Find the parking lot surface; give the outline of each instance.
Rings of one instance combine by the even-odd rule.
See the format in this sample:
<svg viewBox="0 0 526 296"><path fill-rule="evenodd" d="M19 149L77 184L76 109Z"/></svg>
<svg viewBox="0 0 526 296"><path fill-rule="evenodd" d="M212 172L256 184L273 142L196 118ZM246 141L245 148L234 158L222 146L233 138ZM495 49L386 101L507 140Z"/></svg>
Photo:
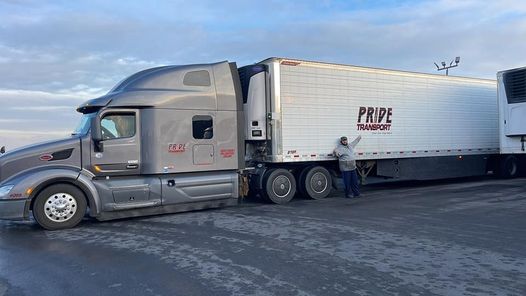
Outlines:
<svg viewBox="0 0 526 296"><path fill-rule="evenodd" d="M338 190L327 199L318 201L297 199L287 205L280 206L248 201L239 206L205 211L103 222L87 219L75 229L51 232L42 230L33 222L0 221L0 295L295 295L526 295L526 179L502 180L489 178L432 182L413 182L364 186L365 198L346 200Z"/></svg>

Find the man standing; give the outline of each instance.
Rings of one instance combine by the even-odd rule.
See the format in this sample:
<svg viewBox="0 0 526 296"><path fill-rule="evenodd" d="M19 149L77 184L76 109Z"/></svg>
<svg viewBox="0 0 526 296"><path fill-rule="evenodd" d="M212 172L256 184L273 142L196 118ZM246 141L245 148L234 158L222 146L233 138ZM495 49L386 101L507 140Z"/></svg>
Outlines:
<svg viewBox="0 0 526 296"><path fill-rule="evenodd" d="M357 198L360 197L358 176L356 169L356 162L353 149L358 143L362 139L360 134L355 140L348 144L348 139L344 136L340 138L340 143L334 151L335 156L339 159L339 167L342 173L342 176L345 187L345 198L351 198L350 193L353 192L353 197Z"/></svg>

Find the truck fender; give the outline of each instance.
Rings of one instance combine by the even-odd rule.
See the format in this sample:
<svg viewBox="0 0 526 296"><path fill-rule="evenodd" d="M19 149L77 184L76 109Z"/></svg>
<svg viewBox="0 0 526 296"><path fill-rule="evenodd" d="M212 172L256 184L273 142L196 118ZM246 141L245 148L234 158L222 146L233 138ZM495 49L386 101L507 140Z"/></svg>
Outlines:
<svg viewBox="0 0 526 296"><path fill-rule="evenodd" d="M268 169L269 168L263 167L258 167L250 176L250 187L258 192L262 190L263 186L263 177Z"/></svg>
<svg viewBox="0 0 526 296"><path fill-rule="evenodd" d="M90 217L94 217L98 216L101 212L101 203L99 195L97 190L92 181L94 176L90 171L82 170L79 175L77 179L77 185L83 190L87 197L90 209Z"/></svg>
<svg viewBox="0 0 526 296"><path fill-rule="evenodd" d="M39 169L25 171L9 181L9 183L14 184L12 192L18 193L27 196L28 201L24 213L25 218L29 218L29 211L35 198L42 190L50 185L58 183L68 183L78 187L86 194L90 208L90 212L92 215L97 213L97 204L90 187L86 185L89 183L84 180L78 181L80 175L78 169L64 167L52 168L47 167L46 169L38 168ZM95 188L92 184L91 188ZM91 213L92 210L95 213Z"/></svg>

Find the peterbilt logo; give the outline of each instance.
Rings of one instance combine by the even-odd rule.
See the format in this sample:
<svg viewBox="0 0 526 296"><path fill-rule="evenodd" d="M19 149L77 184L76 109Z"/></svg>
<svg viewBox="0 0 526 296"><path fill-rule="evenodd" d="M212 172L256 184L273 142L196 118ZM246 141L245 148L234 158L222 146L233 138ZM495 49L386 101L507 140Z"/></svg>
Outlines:
<svg viewBox="0 0 526 296"><path fill-rule="evenodd" d="M49 154L44 154L40 155L39 159L42 161L49 161L53 159L53 155Z"/></svg>
<svg viewBox="0 0 526 296"><path fill-rule="evenodd" d="M390 131L392 122L393 108L383 107L360 107L358 113L357 130L362 131L366 130L375 131Z"/></svg>

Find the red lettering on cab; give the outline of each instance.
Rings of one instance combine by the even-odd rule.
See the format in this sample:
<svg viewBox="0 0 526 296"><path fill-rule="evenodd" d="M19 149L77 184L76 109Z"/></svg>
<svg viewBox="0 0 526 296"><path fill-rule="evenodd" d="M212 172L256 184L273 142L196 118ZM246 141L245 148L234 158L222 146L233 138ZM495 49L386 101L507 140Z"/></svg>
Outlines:
<svg viewBox="0 0 526 296"><path fill-rule="evenodd" d="M178 153L185 152L186 148L186 144L169 144L168 151L168 152L173 153Z"/></svg>
<svg viewBox="0 0 526 296"><path fill-rule="evenodd" d="M231 158L235 153L235 149L221 149L220 151L220 155L224 158Z"/></svg>

